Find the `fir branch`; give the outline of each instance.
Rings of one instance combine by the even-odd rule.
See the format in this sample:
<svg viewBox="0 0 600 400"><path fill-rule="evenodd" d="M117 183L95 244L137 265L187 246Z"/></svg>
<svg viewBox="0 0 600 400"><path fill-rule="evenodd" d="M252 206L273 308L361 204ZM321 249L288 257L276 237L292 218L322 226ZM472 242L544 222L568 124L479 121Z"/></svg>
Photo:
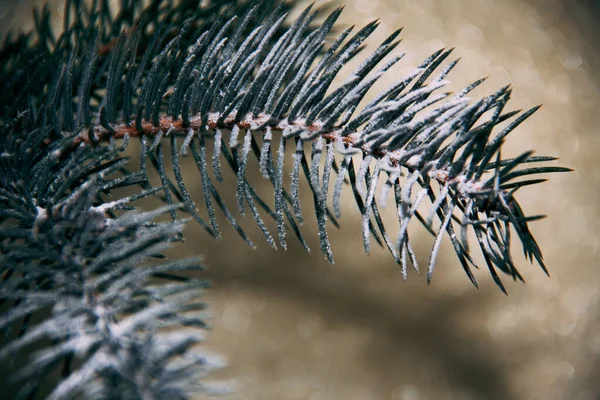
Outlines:
<svg viewBox="0 0 600 400"><path fill-rule="evenodd" d="M119 118L116 112L106 115L100 112L101 123L84 127L74 139L73 146L90 141L90 135L99 140L129 136L153 136L156 144L163 135L186 135L180 151L184 155L194 136L212 137L211 132L231 131L230 146L235 161L232 165L238 177L237 207L243 214L247 187L251 187L244 177L249 146L259 136L269 141L277 133L285 141L296 137L298 160L307 167L302 143L313 143L311 168L302 167L314 193L321 248L329 260L333 262L325 222L332 217L327 204L327 191L321 188L320 180L329 181L330 167L322 179L317 176L321 149L314 152L314 144L324 140L329 150L334 148L344 157L360 153L364 157L355 180L358 204L362 214L365 251L369 251L373 217L394 258L402 264L397 255L410 245L406 236L408 224L418 213L418 203L428 196L434 205L425 225L436 237L434 256L444 231L448 233L464 268L469 268L465 261L475 266L469 255L466 230L470 225L474 229L487 264L498 285L505 289L495 273L496 268L520 278L510 258L510 243L503 241L505 224L516 229L527 257L535 260L545 269L541 253L527 225L528 219L521 211L513 192L525 184L512 180L530 174L568 171L559 167L544 167L510 172L516 167L532 160L530 152L511 161L490 162L500 151L505 137L536 111L538 106L524 113L503 112L512 90L507 87L473 103L465 96L484 81L479 79L454 96L435 93L447 84L446 77L458 61L451 62L430 81L430 77L452 52L440 50L423 62L417 71L376 96L364 109L358 111L357 106L375 82L403 56L389 56L397 44L398 31L389 36L337 89L329 89L333 79L377 26L377 22L370 23L347 41L350 31L345 30L327 50L324 41L342 10L337 9L309 34L303 35L316 14L308 7L276 41L272 42L273 31L284 21L285 13L280 9L260 15L256 8L251 10L259 19L257 26L245 39L241 39L245 24L236 27L233 19L221 21L200 35L196 43L188 49L183 68L170 79L172 57L184 57L174 50L181 36L177 36L155 54L157 58L151 69L138 69L137 74L146 75L138 98L124 99L125 104L137 103L137 115L131 120ZM263 175L272 181L275 188L275 204L280 246L286 247L284 215L290 214L289 205L299 216L298 187L295 179L291 198L281 186L281 160L286 148L280 146L277 155L268 155L269 148L264 148L258 157ZM375 187L382 178L402 193L398 207L400 231L395 245L391 246L387 232L376 210ZM178 176L177 185L190 211L197 208ZM500 133L493 134L494 127L516 116ZM421 189L414 205L410 195L416 185ZM437 214L441 225L437 232L431 221ZM340 188L333 192L335 204L339 204ZM462 241L457 241L453 232L460 228ZM238 137L244 131L244 146L239 147ZM367 171L374 162L375 171L367 177ZM450 209L464 216L447 216ZM173 168L178 171L178 161L175 157ZM106 99L117 96L109 90ZM260 227L268 241L271 235ZM119 68L115 63L108 75ZM212 217L212 228L219 229ZM401 176L410 177L403 184ZM200 151L205 151L203 138ZM165 106L166 115L159 115Z"/></svg>
<svg viewBox="0 0 600 400"><path fill-rule="evenodd" d="M219 363L191 348L203 339L198 331L165 332L168 327L207 327L198 312L205 308L201 302L192 302L208 284L204 280L184 277L181 272L203 271L197 258L165 263L150 262L150 258L166 248L182 231L184 222L156 223L156 218L178 207L165 207L146 213L119 211L131 209L130 203L153 194L163 188L153 188L109 202L106 195L116 188L146 184L146 175L136 174L121 176L116 174L128 160L118 156L125 148L127 140L120 146L112 139L110 144L93 147L84 144L62 158L73 139L71 135L45 146L51 131L32 131L17 129L22 122L3 127L0 143L4 151L0 161L0 303L3 308L0 324L3 340L0 357L5 363L28 356L30 363L8 378L19 384L18 398L33 398L52 370L62 367L62 380L56 383L49 398L58 399L79 397L140 399L187 398L191 392L212 392L211 388L200 383L200 377ZM32 345L52 343L31 354ZM46 314L50 315L36 323L32 322Z"/></svg>
<svg viewBox="0 0 600 400"><path fill-rule="evenodd" d="M48 8L35 13L35 33L6 38L0 52L1 91L0 110L0 246L2 259L0 301L12 307L0 320L9 342L0 351L4 358L26 350L30 344L50 338L52 345L33 356L36 366L18 372L29 381L20 394L32 397L47 370L63 362L64 378L53 391L54 399L72 396L146 398L186 398L192 389L205 390L197 381L207 358L191 355L190 347L201 339L196 333L168 336L160 329L174 325L204 327L202 319L186 314L203 308L191 300L206 283L183 277L178 272L201 269L197 260L159 264L146 261L183 234L175 201L212 236L221 237L217 208L250 247L254 244L237 222L212 180L223 181L221 158L235 173L236 206L241 215L249 211L270 247L288 247L288 229L309 249L299 227L304 219L300 196L300 174L304 175L313 199L321 252L333 263L327 222L338 225L343 184L348 182L362 217L363 246L369 254L372 239L389 250L406 280L409 263L419 271L408 229L415 218L435 237L427 268L427 280L431 281L442 240L447 235L468 278L476 285L468 233L473 231L491 277L505 291L497 270L523 281L512 258L511 230L517 233L526 257L546 270L541 251L527 225L541 216L526 216L514 195L520 189L546 180L529 176L569 170L554 166L525 166L555 160L529 151L515 158L501 158L505 138L537 110L505 111L513 89L507 86L477 101L466 96L485 81L480 78L456 94L440 93L458 60L447 62L453 49L434 52L412 73L371 97L372 86L404 57L395 54L400 30L391 33L337 88L332 85L342 68L355 58L380 23L373 21L351 36L353 26L329 40L342 9L335 9L317 25L320 12L309 5L296 20L287 23L288 4L273 2L216 2L202 7L199 0L177 2L122 0L116 15L106 1L67 0L62 33L52 32ZM209 221L204 221L184 181L180 160L190 152L197 166ZM272 202L261 198L248 179L249 158L257 159L261 174L274 187ZM132 138L139 138L142 149L139 172L129 172L120 154ZM160 193L167 206L148 213L127 212L136 200ZM393 240L379 210L393 192L398 234ZM121 186L139 189L134 195L109 201L107 196ZM291 187L285 187L285 155L293 148ZM148 159L160 178L160 187L153 188L148 181ZM47 311L51 317L30 328L32 315ZM275 220L277 233L270 233L261 212ZM164 160L164 140L171 142L171 165ZM150 279L170 279L170 284L154 286ZM170 223L155 223L155 217L170 215ZM208 146L214 149L210 167ZM179 355L186 360L175 366Z"/></svg>
<svg viewBox="0 0 600 400"><path fill-rule="evenodd" d="M210 222L206 223L197 214L198 205L189 195L180 172L178 153L173 149L174 184L167 178L159 142L167 135L183 156L200 136L198 154L206 153L206 140L217 136L217 147L237 175L237 207L243 215L248 195L277 221L279 244L286 249L285 219L302 240L294 220L301 221L297 179L300 165L314 195L321 248L330 262L334 263L327 232L327 220L337 224L327 202L331 168L327 167L323 177L318 176L321 148L328 148L328 162L334 165L333 148L345 160L333 189L334 211L339 214L341 188L352 154L364 157L351 184L363 219L363 240L366 252L370 251L370 236L382 243L375 231L375 225L396 261L406 270L402 255L412 246L405 232L415 216L436 238L433 255L446 230L461 263L475 285L469 265L476 266L471 259L466 231L473 228L489 269L498 285L505 290L494 269L520 277L510 257L510 243L502 239L511 226L516 230L527 258L536 260L546 272L540 250L527 225L533 219L524 215L513 193L520 188L538 181L514 181L532 174L569 171L560 167L514 169L533 160L529 152L515 159L495 161L507 135L537 110L537 106L523 113L504 111L512 91L507 86L476 102L465 97L485 80L477 80L456 94L436 93L447 84L446 77L457 64L456 59L436 73L453 51L437 51L422 63L416 71L375 96L362 110L357 108L375 82L404 56L393 56L400 30L392 33L338 88L330 87L334 79L379 25L375 20L350 37L351 28L342 31L328 48L324 45L342 9L333 10L318 27L310 26L317 14L310 5L288 28L282 28L287 13L281 5L270 10L260 2L238 18L221 15L191 38L190 23L181 23L178 34L174 23L166 36L162 28L168 19L155 18L156 27L143 54L136 52L144 18L135 20L136 29L113 35L112 47L103 53L108 59L102 71L83 70L79 92L51 90L46 98L47 109L55 109L57 104L80 103L77 120L84 122L74 132L70 152L81 144L130 137L154 137L148 153L166 188L167 203L171 192L185 203L187 211L214 237L219 231L210 197L214 197L227 218L249 245L254 246L226 208L208 177L205 160L198 163ZM375 189L380 181L386 181L385 194L393 187L399 193L397 238L394 245L379 214ZM274 185L274 215L244 176L251 147L258 160L263 174ZM297 143L291 192L281 186L286 141L293 138ZM106 92L97 106L87 105L89 81L106 82ZM63 69L55 76L53 87L60 86L74 61L62 61ZM44 122L64 131L70 127L70 118ZM419 212L419 203L428 198L433 205L426 219ZM272 239L255 209L253 215L268 242ZM217 153L213 157L214 178L222 180ZM100 51L94 47L89 54L79 56L92 61ZM221 140L223 130L230 133L229 150ZM303 143L313 143L309 162L306 156ZM494 134L495 126L510 121L500 132ZM273 140L281 144L277 152L268 144ZM411 193L418 190L416 201L411 200ZM180 146L175 136L185 137ZM259 136L264 144L262 148L256 143ZM537 161L552 160L544 156ZM438 228L432 221L439 218ZM460 231L460 242L454 232Z"/></svg>

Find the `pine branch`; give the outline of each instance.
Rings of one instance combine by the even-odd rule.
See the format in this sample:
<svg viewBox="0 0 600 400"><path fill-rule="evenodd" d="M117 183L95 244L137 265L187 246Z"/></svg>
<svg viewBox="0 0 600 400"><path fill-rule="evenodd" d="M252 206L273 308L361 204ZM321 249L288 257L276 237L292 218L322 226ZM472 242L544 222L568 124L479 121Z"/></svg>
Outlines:
<svg viewBox="0 0 600 400"><path fill-rule="evenodd" d="M59 399L83 395L87 398L187 398L190 391L206 391L210 389L198 383L198 377L206 372L212 364L206 356L188 351L203 338L196 332L166 333L163 329L172 326L206 327L197 312L204 308L203 303L191 302L206 285L205 281L180 276L183 271L202 271L198 259L191 259L166 263L149 263L148 259L166 248L183 229L183 221L157 224L154 220L175 207L165 207L147 213L126 212L130 203L161 190L156 188L113 201L105 201L107 192L116 188L147 182L143 174L113 176L128 161L118 156L125 146L117 147L114 139L109 146L81 146L66 158L60 158L61 151L72 142L72 137L67 137L47 148L37 146L49 132L31 131L25 137L3 130L1 145L5 151L0 161L0 252L1 266L0 303L4 308L0 323L6 344L0 349L0 357L4 362L29 354L32 345L50 340L52 344L32 354L29 364L10 379L20 382L19 398L32 398L50 371L62 364L63 377L48 398ZM47 314L51 316L36 324L31 323L32 317ZM157 285L156 279L170 283Z"/></svg>
<svg viewBox="0 0 600 400"><path fill-rule="evenodd" d="M310 25L318 13L309 5L289 27L281 29L287 14L283 6L268 8L260 2L238 17L220 16L201 26L192 40L189 20L166 30L156 17L156 27L143 53L139 52L144 16L110 41L110 48L90 47L87 54L66 50L71 61L63 66L46 98L46 109L68 109L74 101L80 106L65 118L50 117L42 125L54 124L55 130L75 132L70 151L81 144L130 137L153 138L147 153L166 188L165 199L171 205L171 192L185 204L187 210L211 236L219 236L212 197L248 244L254 246L220 198L206 170L206 160L198 163L210 221L206 222L197 214L198 206L190 196L181 176L178 155L174 152L172 166L177 182L168 179L160 142L168 135L184 156L190 148L197 154L206 153L207 139L219 138L215 144L237 175L237 208L243 216L247 204L270 245L275 246L256 208L249 203L256 202L277 221L279 245L286 249L286 221L305 245L297 224L302 222L298 193L298 178L300 165L313 193L322 251L332 264L333 258L326 228L328 220L337 223L328 205L329 187L333 187L334 216L339 218L340 186L354 162L352 155L364 157L351 183L363 220L363 240L366 253L370 251L370 236L381 242L377 230L395 259L406 272L406 253L412 247L406 231L415 216L436 238L427 272L430 281L440 240L447 232L458 258L473 283L477 285L470 266L477 267L470 256L467 230L472 228L493 278L504 292L496 268L521 280L512 259L508 237L511 227L515 229L528 259L537 261L546 272L541 252L527 225L534 218L525 216L513 194L520 188L538 182L515 180L528 175L568 171L558 166L514 170L524 163L554 160L550 157L534 157L528 152L512 160L499 159L505 137L540 107L535 107L525 112L504 111L512 90L507 86L480 100L472 101L465 97L485 80L479 79L455 94L437 92L449 83L445 79L458 62L454 60L442 68L453 49L436 51L413 72L376 96L362 109L357 108L376 81L403 57L391 55L398 44L399 30L393 33L337 88L330 87L342 68L356 55L379 24L375 20L350 37L352 27L342 31L328 48L326 39L343 9L337 8L317 27ZM386 182L379 201L384 204L390 188L396 192L399 234L393 244L377 209L376 188L380 181ZM274 187L274 213L246 179L246 164L251 152L260 161L261 171ZM297 143L292 186L289 192L282 185L286 141ZM90 104L90 82L104 82L107 92L98 98L98 106ZM80 57L79 89L64 77ZM102 53L108 58L101 70L86 67ZM327 152L327 174L319 176L319 164L323 150ZM419 213L419 204L428 198L433 206L426 217ZM305 153L304 143L311 143L310 161ZM495 127L506 122L505 128L494 134ZM229 141L224 141L222 131L230 132ZM273 141L280 144L277 151L269 144ZM220 169L217 154L212 164ZM329 177L333 170L339 173L336 179ZM213 177L222 180L218 168Z"/></svg>
<svg viewBox="0 0 600 400"><path fill-rule="evenodd" d="M295 21L286 22L288 5L272 2L221 2L203 7L198 0L176 2L123 0L116 15L106 1L68 0L62 34L53 35L48 8L35 13L36 32L6 38L0 52L0 89L4 95L0 101L0 238L1 260L0 303L9 308L0 319L8 343L0 349L4 360L26 352L31 345L49 338L51 345L32 356L35 367L21 369L16 378L27 378L20 395L32 398L47 372L62 362L64 374L51 397L186 398L192 390L208 390L197 382L208 366L207 357L193 355L189 348L201 340L197 333L167 334L162 329L173 326L205 327L201 317L187 315L204 307L192 301L206 282L181 276L180 272L202 270L196 259L164 263L148 261L182 235L181 209L216 239L222 235L217 219L218 209L248 245L255 246L222 198L214 181L223 182L222 159L235 172L236 208L242 216L249 210L269 246L287 248L289 229L307 250L308 246L299 227L304 219L300 196L300 174L305 177L312 194L321 250L330 263L334 262L327 226L340 218L342 186L348 182L362 217L363 246L369 254L372 239L389 250L406 279L409 264L419 271L408 228L416 218L435 238L427 267L427 280L431 281L442 240L447 235L468 278L476 285L468 233L472 230L493 280L506 293L497 270L523 281L512 258L511 231L516 232L526 257L546 270L541 251L527 225L541 216L526 216L514 195L519 189L546 181L530 175L569 171L556 166L525 166L555 160L529 151L510 159L502 159L502 146L507 136L540 107L523 112L505 110L513 89L507 86L477 101L466 96L485 81L480 78L456 94L442 92L457 61L446 62L453 50L439 50L423 61L417 69L382 92L371 96L371 87L404 57L395 54L400 30L394 32L337 87L332 86L341 69L357 56L379 23L375 20L351 36L353 26L330 38L343 8L337 8L316 25L320 11L308 6ZM208 221L204 220L184 181L180 160L190 153L198 169ZM250 157L256 158L262 175L273 187L273 200L262 199L247 178ZM140 138L141 152L139 171L130 173L120 155L132 138ZM394 241L379 210L393 194L398 233ZM133 212L135 200L160 194L166 207L143 213ZM293 152L290 188L284 186L286 152ZM135 188L137 194L113 200L107 196L122 187ZM148 165L157 170L161 186L150 186ZM51 316L30 328L31 317L46 312ZM262 214L275 221L278 232L269 232ZM165 162L164 145L170 143L170 166ZM171 222L155 222L161 215L169 215ZM155 286L155 279L172 281Z"/></svg>
<svg viewBox="0 0 600 400"><path fill-rule="evenodd" d="M540 173L563 172L567 168L545 167L513 171L516 167L529 162L550 161L551 157L532 157L529 152L513 160L498 160L504 138L540 107L523 112L503 112L512 90L507 86L473 103L465 96L484 81L479 79L455 95L436 92L448 83L445 78L458 62L452 62L434 76L435 71L449 56L452 50L436 52L421 64L418 70L379 94L360 111L357 107L374 83L403 56L389 56L399 42L395 40L401 31L394 32L337 88L331 89L331 83L345 64L356 55L362 44L377 27L377 22L370 23L347 41L351 29L344 30L328 49L323 42L341 13L341 8L334 11L309 34L304 34L316 14L309 6L276 41L272 34L283 22L286 14L280 9L264 15L255 7L240 20L256 16L259 22L256 28L242 40L245 23L235 26L235 19L223 19L199 35L197 42L185 51L179 47L180 34L155 53L157 58L151 68L132 66L129 72L147 76L137 89L125 87L131 98L123 98L123 104L137 104L137 111L116 110L119 83L107 92L104 106L99 109L100 123L89 125L80 130L72 144L131 136L154 136L151 154L163 136L185 136L179 152L185 155L197 136L222 136L219 131L230 131L229 147L237 179L238 210L244 214L247 188L252 185L244 179L250 147L258 148L256 136L282 142L277 153L267 145L255 154L261 163L263 174L275 187L275 213L280 246L286 247L285 216L290 216L292 207L298 217L300 207L296 187L292 198L281 185L283 166L274 160L283 160L286 140L295 139L298 157L314 194L321 248L328 259L333 262L325 224L332 216L327 204L330 167L324 176L318 176L320 153L326 148L331 163L333 148L343 159L337 180L344 180L354 154L361 154L363 159L353 183L362 215L365 250L370 251L369 236L374 234L373 219L396 261L406 270L406 257L402 256L411 246L406 233L410 221L416 216L436 238L428 269L428 281L432 275L440 240L446 232L469 278L476 284L469 266L476 266L470 257L466 231L470 227L474 230L487 265L497 284L504 290L496 269L522 279L512 261L509 237L510 225L516 230L527 258L536 260L546 272L541 252L528 227L529 218L524 215L514 195L517 189L532 182L514 181L520 177ZM375 191L380 180L398 193L399 235L393 244L376 209ZM177 186L189 210L198 210L179 176ZM426 219L419 214L418 206L427 196L434 205ZM108 70L109 80L115 70L122 76L123 62L117 62ZM309 169L303 143L313 143ZM212 216L210 224L201 223L210 233L219 232ZM181 66L173 75L173 60L186 57ZM494 127L506 121L511 123L494 135ZM123 45L114 57L120 60L128 47ZM334 190L333 204L338 204L341 190ZM437 216L441 226L436 229L431 222ZM120 38L121 44L134 39L126 35ZM411 200L412 190L419 190L415 201ZM159 165L159 174L164 177L164 166ZM179 168L176 158L172 166L176 172ZM203 138L199 151L206 152ZM268 241L272 236L261 228ZM204 187L206 200L211 196ZM375 170L367 173L372 164Z"/></svg>

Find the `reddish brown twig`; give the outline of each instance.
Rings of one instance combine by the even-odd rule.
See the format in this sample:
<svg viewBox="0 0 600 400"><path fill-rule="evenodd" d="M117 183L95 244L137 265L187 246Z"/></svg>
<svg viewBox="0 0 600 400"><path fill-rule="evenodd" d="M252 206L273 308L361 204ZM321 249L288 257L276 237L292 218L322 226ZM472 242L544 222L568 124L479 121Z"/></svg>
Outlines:
<svg viewBox="0 0 600 400"><path fill-rule="evenodd" d="M121 122L110 125L113 131L112 135L107 129L100 125L96 125L92 130L95 136L95 141L105 141L112 137L119 140L127 135L130 137L155 136L160 132L174 134L187 134L191 131L197 135L205 129L225 129L230 130L236 125L241 129L260 130L269 126L273 131L300 130L314 133L322 129L320 120L308 125L301 119L290 123L286 120L276 120L267 115L263 114L254 117L250 114L236 122L236 115L232 114L221 120L221 114L210 113L205 124L200 116L191 117L187 126L182 119L174 119L168 116L160 117L158 126L147 120L141 120L141 131L137 130L135 120L129 123ZM357 146L356 141L359 134L353 133L342 136L339 129L323 130L320 135L328 141L341 141L349 149L353 148L372 155L379 159L386 156L391 165L398 166L403 156L403 150L388 151L384 148L373 149L367 145ZM476 194L480 194L483 187L483 181L467 181L464 175L451 176L447 168L432 168L426 173L430 178L436 181L442 186L448 184L455 185L458 193L463 197L471 197ZM89 138L88 130L84 129L73 139L73 145L77 146L82 143L90 143L95 142ZM410 159L401 165L411 171L415 170L414 162Z"/></svg>

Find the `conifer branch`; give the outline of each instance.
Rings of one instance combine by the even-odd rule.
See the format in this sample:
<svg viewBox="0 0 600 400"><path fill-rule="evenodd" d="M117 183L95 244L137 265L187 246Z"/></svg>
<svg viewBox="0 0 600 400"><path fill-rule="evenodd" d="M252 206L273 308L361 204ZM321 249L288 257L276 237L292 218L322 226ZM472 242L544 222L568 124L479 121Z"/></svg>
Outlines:
<svg viewBox="0 0 600 400"><path fill-rule="evenodd" d="M53 344L30 355L30 363L9 379L20 383L18 398L32 398L51 370L62 364L63 380L56 385L49 398L60 399L81 396L88 398L186 398L190 391L207 391L197 380L210 367L207 356L190 353L191 347L203 339L197 332L166 333L162 329L172 326L206 327L203 319L193 313L204 309L203 303L192 302L206 285L205 281L180 276L181 272L203 270L197 258L160 264L147 263L182 233L183 221L157 224L154 220L175 207L165 207L147 213L126 212L132 202L157 192L161 188L150 188L140 193L112 201L105 200L106 193L117 188L147 182L144 175L134 174L110 178L128 161L118 156L125 146L117 147L114 139L109 146L95 147L81 146L66 158L59 157L62 150L70 145L71 138L53 144L55 151L33 147L32 136L18 140L18 134L4 131L1 144L6 151L0 162L0 205L0 253L2 280L0 287L0 303L5 310L0 318L0 327L6 343L0 348L0 358L5 362L26 356L34 344L50 339ZM31 325L32 316L48 313L50 317ZM43 134L34 131L28 133L43 142ZM171 283L158 285L150 280L158 280Z"/></svg>
<svg viewBox="0 0 600 400"><path fill-rule="evenodd" d="M541 216L526 216L514 195L519 189L546 181L529 175L569 171L557 166L526 167L556 159L527 152L515 158L502 159L502 146L508 135L538 110L505 111L513 89L507 86L477 101L466 96L485 81L480 78L457 93L440 93L458 60L447 62L453 49L436 51L413 72L374 96L369 91L404 55L394 55L401 30L394 31L336 88L332 82L359 52L380 23L373 21L351 36L354 26L343 30L330 40L342 8L335 9L316 25L322 12L309 5L295 21L287 22L288 5L276 2L216 2L202 7L199 0L161 1L122 0L116 15L106 1L67 0L62 33L53 35L48 8L35 12L36 32L6 38L0 52L0 149L0 302L9 309L0 319L7 342L0 350L3 360L27 351L29 345L49 338L53 344L33 356L34 367L22 369L16 377L29 379L20 396L32 398L47 371L62 363L63 377L50 397L187 398L193 390L207 391L197 380L209 366L208 358L190 350L202 338L196 333L166 334L162 328L174 326L205 327L202 317L188 313L201 311L204 305L192 301L206 282L182 276L180 272L202 270L197 259L163 263L149 262L170 243L182 238L182 209L215 238L222 237L216 214L220 211L248 245L255 245L237 222L214 182L223 182L222 161L237 175L233 184L239 214L250 213L269 246L287 248L289 230L308 249L300 227L304 219L300 196L300 175L304 175L312 196L321 250L330 263L334 263L327 223L339 226L342 188L348 182L361 216L364 249L369 254L372 239L389 250L406 280L409 264L420 270L407 229L415 218L435 237L425 274L431 282L442 240L447 235L463 269L476 287L468 231L472 231L494 282L506 293L497 270L523 281L512 258L511 231L516 232L526 257L546 271L541 251L527 225ZM199 199L193 199L184 181L180 158L191 155L198 170L208 222L199 215ZM256 158L262 176L273 186L272 200L261 198L247 177L250 157ZM139 171L131 173L120 155L132 138L139 138L141 149ZM393 240L379 210L393 195L398 235ZM163 208L143 213L134 212L135 200L159 194L166 204ZM121 187L137 188L137 193L117 200L107 197ZM286 153L294 152L290 186L286 188ZM151 187L148 168L156 169L161 186ZM51 317L29 327L32 316L47 312ZM269 232L262 215L274 220L277 232ZM170 166L165 160L165 145L170 145ZM170 216L171 222L155 222L162 214ZM155 278L172 282L155 286Z"/></svg>
<svg viewBox="0 0 600 400"><path fill-rule="evenodd" d="M319 26L309 29L316 14L310 5L278 38L273 35L282 25L287 15L281 7L266 13L255 6L239 18L219 18L206 31L200 31L195 42L186 48L180 46L185 28L162 47L154 49L155 61L151 67L143 62L127 64L124 56L135 50L136 34L121 34L107 72L108 90L95 116L97 123L83 124L72 145L125 137L154 137L148 153L165 185L170 186L198 222L214 237L219 231L209 199L213 196L245 241L253 245L219 199L206 171L202 172L205 203L209 207L210 223L202 221L180 175L174 185L164 176L165 167L155 153L162 138L168 135L184 156L195 144L195 137L204 136L196 152L205 152L206 139L215 137L220 143L215 143L237 175L237 207L243 216L248 194L273 216L267 201L258 197L245 177L247 159L251 150L260 162L262 174L275 186L274 205L280 246L287 247L285 218L303 244L294 217L301 222L297 180L300 165L314 195L321 247L329 262L334 262L326 230L327 220L337 223L327 204L330 173L337 169L333 202L339 215L340 183L353 166L352 155L361 154L364 158L351 182L363 220L364 251L370 252L370 236L383 241L404 271L407 267L405 254L411 246L407 236L408 223L415 217L437 238L429 265L428 281L434 268L435 253L443 236L447 232L461 263L473 283L477 285L469 266L476 266L469 253L466 229L473 229L491 274L504 292L496 268L522 280L512 260L508 232L510 225L516 230L527 258L536 260L546 272L541 253L526 223L535 219L524 215L514 196L515 191L536 181L513 181L532 174L569 171L558 166L514 170L522 164L555 160L551 157L534 157L530 151L512 160L499 159L503 139L540 107L523 112L504 111L512 90L507 86L480 100L473 102L465 96L485 81L480 78L456 94L436 93L448 83L445 79L458 62L454 60L436 74L453 50L438 50L415 71L378 95L360 111L357 107L376 81L404 56L391 56L401 30L392 33L338 88L331 88L332 81L379 25L374 21L350 37L351 27L343 31L328 48L324 44L342 9L335 9ZM381 201L393 186L397 200L399 232L394 245L377 210L376 188L380 180L387 182ZM284 145L289 139L296 142L296 163L291 193L282 187ZM333 151L342 157L340 168L326 167L327 174L318 177L322 149L327 149L328 162L338 164ZM426 219L419 212L419 203L428 198L433 206ZM312 143L310 162L305 155L303 143ZM222 130L230 132L229 147L222 140ZM273 140L280 143L277 155L269 144ZM509 122L499 133L493 134L495 126ZM266 239L271 243L271 234L259 223ZM246 29L251 18L256 18L256 28ZM93 119L84 108L82 122ZM439 218L440 228L433 227L433 218ZM120 100L119 89L130 95ZM180 170L177 157L171 168ZM410 194L419 187L415 202ZM179 135L185 138L180 145L176 139ZM220 165L217 154L212 165ZM136 75L135 82L126 77ZM264 141L261 149L257 137Z"/></svg>
<svg viewBox="0 0 600 400"><path fill-rule="evenodd" d="M364 157L350 183L363 219L363 243L369 253L371 236L386 246L405 272L407 267L405 254L411 246L406 233L410 221L416 217L438 240L447 232L466 274L476 284L470 266L476 266L469 254L467 228L475 231L478 243L496 283L505 290L495 271L499 269L517 279L522 279L511 259L506 229L512 226L517 232L527 258L536 260L546 272L541 253L526 223L535 219L524 215L513 193L538 180L514 180L538 173L564 172L569 169L552 166L514 170L525 163L553 161L553 157L534 157L530 151L512 160L498 159L505 137L537 110L504 112L512 90L507 86L476 102L465 97L485 80L480 78L456 94L439 93L458 59L441 68L453 51L441 49L422 62L416 71L375 96L362 110L357 108L375 82L404 57L393 53L401 30L394 31L337 89L330 86L344 65L354 58L379 24L374 20L351 37L352 27L345 30L327 47L327 38L343 8L336 9L318 26L311 25L318 13L309 6L287 27L283 26L288 14L282 5L269 9L259 2L237 17L220 14L193 35L194 18L163 28L166 21L154 16L155 28L151 35L144 26L148 10L129 22L131 28L93 35L97 40L87 53L73 51L70 39L88 42L81 33L65 25L64 48L60 70L46 95L46 109L55 110L59 104L63 112L46 114L55 130L75 132L70 150L83 143L94 144L111 138L152 137L147 154L163 182L167 203L172 203L170 192L182 201L195 220L212 236L220 236L211 197L247 243L254 246L216 192L204 165L199 164L205 203L211 221L203 222L181 176L178 157L173 157L172 167L177 179L173 184L167 176L160 143L167 135L185 156L191 147L196 154L206 152L207 139L216 138L215 146L237 175L237 208L243 216L246 203L255 202L277 221L279 244L286 249L286 221L306 247L297 224L302 222L298 192L298 179L300 166L314 195L321 247L329 261L334 262L326 230L328 220L337 225L342 181L354 166L353 154ZM259 159L262 173L274 186L274 211L259 197L245 177L247 160L251 152ZM393 244L377 209L376 188L380 181L386 181L380 200L384 204L390 189L394 187L399 219L397 241ZM291 192L282 187L283 167L277 160L282 159L288 139L297 143ZM90 82L104 81L105 91L94 107L89 100L93 92ZM327 167L327 176L318 176L318 165L324 148L334 168ZM78 56L81 60L78 91L69 77ZM252 213L268 242L274 244L255 207ZM418 204L428 198L433 207L426 218L420 214ZM332 181L335 216L328 207L328 181ZM214 177L220 181L220 161L218 154L213 155ZM303 143L313 144L309 161ZM138 52L142 36L147 44L143 53ZM281 140L277 154L269 143ZM99 36L109 43L100 52ZM229 141L223 141L222 131L230 132ZM498 125L507 123L499 133L493 133ZM103 56L101 71L94 65ZM328 176L334 171L339 174L335 181ZM444 230L433 226L435 217ZM77 111L70 111L73 102L78 104ZM195 148L197 137L204 137ZM416 200L410 196L417 189ZM447 218L450 207L454 214Z"/></svg>

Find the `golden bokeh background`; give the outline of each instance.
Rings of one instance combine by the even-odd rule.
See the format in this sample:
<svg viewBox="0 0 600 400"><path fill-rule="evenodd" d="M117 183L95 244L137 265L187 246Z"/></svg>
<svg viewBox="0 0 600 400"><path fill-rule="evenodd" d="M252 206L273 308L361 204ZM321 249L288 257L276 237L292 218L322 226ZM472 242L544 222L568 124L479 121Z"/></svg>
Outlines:
<svg viewBox="0 0 600 400"><path fill-rule="evenodd" d="M462 59L450 76L454 91L479 78L489 76L488 81L472 95L477 98L511 82L513 87L512 109L545 105L510 136L505 154L517 154L533 148L537 154L561 157L559 164L576 169L574 173L554 175L549 183L523 190L518 198L527 214L549 214L549 218L532 224L551 274L550 279L537 267L525 262L515 242L515 258L528 284L513 283L504 278L510 296L502 295L484 269L475 272L481 289L472 288L447 242L443 246L432 284L427 286L424 276L411 271L405 284L398 267L385 249L374 248L370 256L363 253L359 215L350 191L345 189L341 231L331 227L330 233L336 264L332 268L320 255L315 220L309 217L303 228L313 252L306 254L298 243L291 243L288 252L270 250L248 219L243 224L260 248L251 251L231 228L223 226L224 240L214 242L195 224L186 228L186 243L177 246L169 256L203 254L214 287L207 293L211 327L205 348L222 355L229 365L212 377L236 385L229 399L384 400L570 399L587 400L600 399L600 270L597 264L599 238L598 203L600 172L600 79L599 7L592 1L551 0L340 0L346 7L340 21L342 25L363 25L377 17L382 23L369 42L372 48L398 27L405 26L398 51L408 54L375 88L372 94L404 75L434 51L443 47L456 47L452 57ZM26 29L29 25L30 4L1 2L0 24ZM432 239L416 228L413 235L421 264L426 264ZM190 192L200 203L202 198L199 178L188 178ZM232 173L219 188L230 199L236 190ZM306 184L301 187L306 216L311 214L312 200ZM51 2L58 18L62 13L62 1ZM392 209L384 214L394 219ZM351 72L356 62L343 71Z"/></svg>

